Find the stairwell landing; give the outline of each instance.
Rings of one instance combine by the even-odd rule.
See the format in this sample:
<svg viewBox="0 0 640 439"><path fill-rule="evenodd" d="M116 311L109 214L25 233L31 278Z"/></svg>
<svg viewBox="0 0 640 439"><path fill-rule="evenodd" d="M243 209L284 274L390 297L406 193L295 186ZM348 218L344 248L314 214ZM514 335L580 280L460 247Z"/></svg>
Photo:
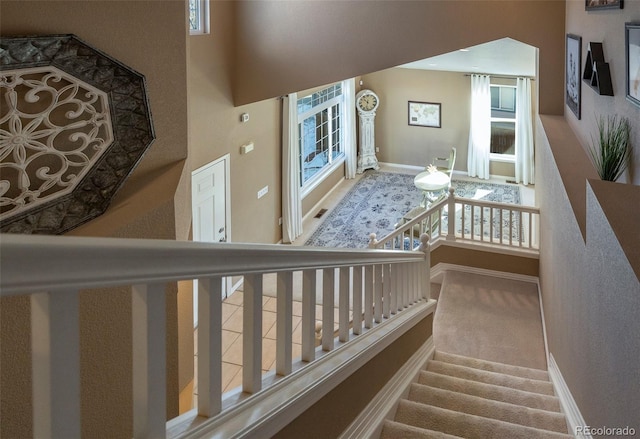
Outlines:
<svg viewBox="0 0 640 439"><path fill-rule="evenodd" d="M566 420L547 373L540 309L535 284L480 275L450 271L445 274L434 321L434 340L436 351L398 404L394 418L384 422L380 439L445 438L569 438Z"/></svg>

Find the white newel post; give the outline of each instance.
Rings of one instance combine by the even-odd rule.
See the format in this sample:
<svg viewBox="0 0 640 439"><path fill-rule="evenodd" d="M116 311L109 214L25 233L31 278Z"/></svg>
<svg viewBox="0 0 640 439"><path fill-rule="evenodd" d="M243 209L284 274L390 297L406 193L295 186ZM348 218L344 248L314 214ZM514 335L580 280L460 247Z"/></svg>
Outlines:
<svg viewBox="0 0 640 439"><path fill-rule="evenodd" d="M421 251L425 254L425 258L424 267L422 271L422 298L426 300L430 300L430 288L431 284L430 279L430 246L429 242L430 238L428 234L425 233L420 236L421 243L419 247L419 251Z"/></svg>
<svg viewBox="0 0 640 439"><path fill-rule="evenodd" d="M449 188L448 205L448 230L446 239L455 241L455 198L454 191L456 190L452 187Z"/></svg>
<svg viewBox="0 0 640 439"><path fill-rule="evenodd" d="M41 437L67 439L66 438L81 438L80 407L79 305L77 290L68 290L35 294L31 295L32 359L33 380L32 384L33 402L33 435L37 438Z"/></svg>
<svg viewBox="0 0 640 439"><path fill-rule="evenodd" d="M376 234L375 233L371 233L369 236L369 248L376 248L378 242L376 238L377 238Z"/></svg>

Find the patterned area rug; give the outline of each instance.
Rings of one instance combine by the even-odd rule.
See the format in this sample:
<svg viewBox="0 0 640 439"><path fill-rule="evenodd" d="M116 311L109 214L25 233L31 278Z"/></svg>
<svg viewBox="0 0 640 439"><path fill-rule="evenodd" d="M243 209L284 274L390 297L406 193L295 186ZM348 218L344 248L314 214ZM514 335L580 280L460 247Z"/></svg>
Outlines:
<svg viewBox="0 0 640 439"><path fill-rule="evenodd" d="M383 237L394 230L394 225L400 221L404 214L420 204L423 194L413 185L414 175L368 170L331 212L306 242L307 246L363 248L368 247L369 235L375 232L378 238ZM491 183L487 182L459 180L451 181L457 196L462 197L516 204L520 204L520 188L516 185Z"/></svg>

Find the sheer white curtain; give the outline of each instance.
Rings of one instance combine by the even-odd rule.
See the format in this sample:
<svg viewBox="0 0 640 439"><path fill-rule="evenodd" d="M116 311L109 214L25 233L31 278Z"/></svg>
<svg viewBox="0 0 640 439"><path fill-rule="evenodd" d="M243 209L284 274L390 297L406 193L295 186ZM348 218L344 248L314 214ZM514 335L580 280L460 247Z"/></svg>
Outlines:
<svg viewBox="0 0 640 439"><path fill-rule="evenodd" d="M300 171L299 148L297 113L297 93L291 93L283 99L282 136L282 149L283 153L282 174L282 199L283 237L282 239L284 243L292 243L296 238L302 234L302 209L300 193Z"/></svg>
<svg viewBox="0 0 640 439"><path fill-rule="evenodd" d="M350 179L355 178L357 165L356 121L355 94L355 78L343 81L344 113L344 125L345 129L344 136L344 144L343 146L345 154L345 178Z"/></svg>
<svg viewBox="0 0 640 439"><path fill-rule="evenodd" d="M515 150L515 174L516 182L521 182L526 185L534 182L534 149L531 106L531 80L528 78L517 78L516 100L517 104L516 109Z"/></svg>
<svg viewBox="0 0 640 439"><path fill-rule="evenodd" d="M491 111L490 78L488 75L474 75L471 75L471 107L470 128L468 150L468 175L485 179L489 179L489 163L491 128Z"/></svg>

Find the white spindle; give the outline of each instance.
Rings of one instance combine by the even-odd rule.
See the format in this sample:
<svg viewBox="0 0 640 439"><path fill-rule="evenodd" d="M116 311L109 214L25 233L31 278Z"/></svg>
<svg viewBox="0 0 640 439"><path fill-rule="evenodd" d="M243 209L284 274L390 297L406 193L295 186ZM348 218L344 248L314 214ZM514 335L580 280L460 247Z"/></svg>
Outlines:
<svg viewBox="0 0 640 439"><path fill-rule="evenodd" d="M261 390L262 384L261 376L262 354L262 293L263 279L262 274L250 274L244 276L243 311L243 380L242 384L244 392L251 393L255 393Z"/></svg>
<svg viewBox="0 0 640 439"><path fill-rule="evenodd" d="M503 244L504 227L503 226L503 211L502 207L499 211L499 240L500 244Z"/></svg>
<svg viewBox="0 0 640 439"><path fill-rule="evenodd" d="M79 311L78 292L73 290L31 294L32 359L33 429L34 437L61 438L77 438L81 437L80 412L80 396Z"/></svg>
<svg viewBox="0 0 640 439"><path fill-rule="evenodd" d="M398 310L398 304L397 306L398 300L399 284L398 265L394 263L391 267L391 289L392 287L391 296L391 300L390 304L391 308L390 310L391 314L396 314Z"/></svg>
<svg viewBox="0 0 640 439"><path fill-rule="evenodd" d="M292 369L292 338L293 294L293 272L290 271L286 272L279 272L277 275L277 305L276 328L276 374L285 376L291 373Z"/></svg>
<svg viewBox="0 0 640 439"><path fill-rule="evenodd" d="M383 267L383 313L385 318L390 318L391 300L391 269L390 264L384 264Z"/></svg>
<svg viewBox="0 0 640 439"><path fill-rule="evenodd" d="M349 293L349 289L350 267L341 267L339 270L340 275L339 276L339 339L342 343L348 341L349 337L349 325L350 321L349 316L350 306Z"/></svg>
<svg viewBox="0 0 640 439"><path fill-rule="evenodd" d="M222 388L222 365L221 361L222 353L222 276L211 278L204 278L198 279L198 354L197 358L198 364L198 414L209 418L219 413L222 408L221 400Z"/></svg>
<svg viewBox="0 0 640 439"><path fill-rule="evenodd" d="M455 233L455 202L454 187L449 188L448 207L448 223L447 240L456 240Z"/></svg>
<svg viewBox="0 0 640 439"><path fill-rule="evenodd" d="M533 214L531 213L528 214L529 219L528 236L528 247L532 249L533 243L532 239L533 235Z"/></svg>
<svg viewBox="0 0 640 439"><path fill-rule="evenodd" d="M421 239L421 244L419 248L425 255L425 260L424 265L421 271L422 275L421 279L422 285L421 289L422 293L422 298L426 300L430 300L430 290L431 286L430 279L430 273L431 269L430 264L430 248L429 239L430 239L428 235L423 235L419 238Z"/></svg>
<svg viewBox="0 0 640 439"><path fill-rule="evenodd" d="M362 266L354 266L353 269L353 333L357 335L362 333L362 298L363 294L362 283Z"/></svg>
<svg viewBox="0 0 640 439"><path fill-rule="evenodd" d="M331 351L334 347L334 309L335 272L335 268L327 268L323 270L323 295L322 318L322 347L324 351Z"/></svg>
<svg viewBox="0 0 640 439"><path fill-rule="evenodd" d="M317 276L316 269L308 269L303 271L303 286L302 309L302 319L301 323L302 327L302 350L301 357L303 361L312 362L315 358L315 325L316 319L315 315L316 297L316 280Z"/></svg>
<svg viewBox="0 0 640 439"><path fill-rule="evenodd" d="M479 239L482 241L484 241L484 214L485 208L481 206L479 206L480 212L480 234Z"/></svg>
<svg viewBox="0 0 640 439"><path fill-rule="evenodd" d="M462 239L465 239L465 213L466 203L461 203L461 233ZM473 233L473 231L470 232Z"/></svg>
<svg viewBox="0 0 640 439"><path fill-rule="evenodd" d="M374 268L374 296L375 294L374 303L374 319L376 323L380 323L382 320L382 313L383 309L382 302L383 293L382 288L382 266L377 264ZM412 238L410 235L410 241Z"/></svg>
<svg viewBox="0 0 640 439"><path fill-rule="evenodd" d="M166 375L166 297L164 284L144 284L132 286L133 384L133 437L138 438L164 438L166 434Z"/></svg>
<svg viewBox="0 0 640 439"><path fill-rule="evenodd" d="M411 263L414 268L414 291L413 302L415 303L419 301L421 296L421 271L424 265L416 263Z"/></svg>
<svg viewBox="0 0 640 439"><path fill-rule="evenodd" d="M490 221L489 219L490 225L490 231L489 233L490 237L490 242L493 243L494 239L494 211L495 209L494 208L490 208L489 212L490 214Z"/></svg>
<svg viewBox="0 0 640 439"><path fill-rule="evenodd" d="M365 294L364 307L365 307L364 314L364 320L365 328L373 328L373 293L374 295L373 286L373 266L368 264L365 268L364 293Z"/></svg>
<svg viewBox="0 0 640 439"><path fill-rule="evenodd" d="M519 247L522 247L523 245L522 229L523 225L523 219L522 215L523 215L522 211L519 211L518 214L519 216L517 235L519 243Z"/></svg>
<svg viewBox="0 0 640 439"><path fill-rule="evenodd" d="M511 210L509 210L509 245L512 246L513 236L513 211Z"/></svg>

